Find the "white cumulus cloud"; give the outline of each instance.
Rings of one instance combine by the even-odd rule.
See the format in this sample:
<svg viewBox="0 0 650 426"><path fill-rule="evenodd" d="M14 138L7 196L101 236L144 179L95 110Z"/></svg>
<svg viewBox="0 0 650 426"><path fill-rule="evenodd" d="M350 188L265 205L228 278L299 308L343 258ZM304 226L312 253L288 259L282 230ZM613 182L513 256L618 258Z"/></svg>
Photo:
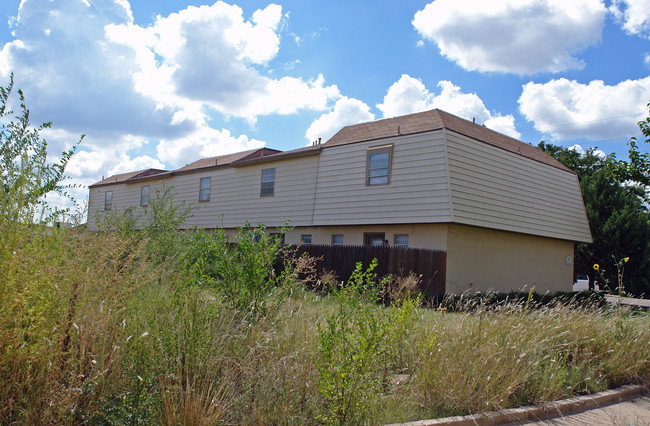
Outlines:
<svg viewBox="0 0 650 426"><path fill-rule="evenodd" d="M130 24L114 25L106 30L112 41L125 44L138 53L143 70L138 79L140 89L164 103L170 99L181 98L177 103L195 101L208 106L228 116L244 118L252 124L256 122L258 116L272 114L292 114L304 109L319 111L325 109L328 102L340 96L336 86L326 86L322 76L309 80L287 76L276 79L270 78L262 73L260 67L264 68L277 56L280 40L277 30L283 19L281 6L273 4L254 12L251 22L244 19L242 8L219 1L211 6L191 7L165 17L158 17L151 27L145 28ZM162 81L168 93L156 95L155 90L161 83L151 85L151 81Z"/></svg>
<svg viewBox="0 0 650 426"><path fill-rule="evenodd" d="M645 106L650 98L650 77L637 80L626 80L614 85L606 85L602 80L595 80L585 84L563 78L543 83L530 82L524 85L519 101L520 111L528 120L533 122L536 130L550 135L557 140L569 140L579 138L587 138L593 140L603 140L613 138L625 138L635 135L638 131L636 123L644 117L647 112Z"/></svg>
<svg viewBox="0 0 650 426"><path fill-rule="evenodd" d="M568 149L576 152L581 155L585 155L589 149L590 151L591 149L592 154L602 159L605 159L607 155L606 155L604 151L597 149L592 148L588 148L588 150L585 150L581 145L577 144L576 144L572 146L568 148Z"/></svg>
<svg viewBox="0 0 650 426"><path fill-rule="evenodd" d="M300 78L280 74L283 70L271 68L280 48L280 32L287 18L279 4L270 4L245 14L242 8L221 1L201 7L190 6L167 16L158 16L147 26L136 25L128 0L22 0L16 16L10 19L13 40L0 46L0 80L8 81L10 72L14 71L16 83L25 93L33 122L53 121L54 130L49 133L54 156L71 146L83 132L87 134L82 148L68 167L77 184L86 185L110 174L132 169L174 167L204 156L218 155L261 146L265 143L242 134L233 137L228 129L217 129L209 127L214 114L245 119L252 125L260 115L299 113L303 110L326 111L341 94L336 86L326 84L324 77Z"/></svg>
<svg viewBox="0 0 650 426"><path fill-rule="evenodd" d="M116 23L128 23L132 21L132 15L127 3L104 0L95 1L91 4L68 0L53 2L45 0L26 0L21 3L12 33L15 40L4 45L0 53L0 77L7 79L10 71L15 72L16 86L24 91L35 121L53 121L54 125L75 132L110 134L116 135L122 133L159 135L187 132L195 125L190 122L171 123L171 117L180 108L169 105L159 105L156 101L133 90L132 74L139 70L134 52L122 45L113 43L105 38L105 26Z"/></svg>
<svg viewBox="0 0 650 426"><path fill-rule="evenodd" d="M444 56L457 63L466 70L488 72L492 71L524 75L542 72L555 72L583 67L583 63L575 55L582 50L599 42L607 11L601 0L505 0L496 2L467 0L435 0L414 15L412 23L422 38L436 43Z"/></svg>
<svg viewBox="0 0 650 426"><path fill-rule="evenodd" d="M345 126L374 120L375 116L371 113L368 105L358 99L342 96L336 103L331 111L323 114L311 124L305 135L309 144L321 137L324 143L343 127Z"/></svg>
<svg viewBox="0 0 650 426"><path fill-rule="evenodd" d="M230 131L226 129L218 130L203 125L203 127L186 138L162 140L157 147L157 155L161 160L171 164L174 167L180 167L201 158L216 156L261 147L265 144L263 141L248 138L245 134L237 137L231 135Z"/></svg>
<svg viewBox="0 0 650 426"><path fill-rule="evenodd" d="M625 31L629 34L643 37L650 38L650 0L613 0L612 4L609 9L620 23Z"/></svg>
<svg viewBox="0 0 650 426"><path fill-rule="evenodd" d="M520 138L521 134L516 130L513 115L504 116L490 112L476 93L462 93L461 88L448 81L440 81L437 86L442 90L437 95L429 91L421 81L404 73L388 90L383 103L376 105L386 118L437 108L469 120L476 119L477 123L484 124L490 128L515 138Z"/></svg>

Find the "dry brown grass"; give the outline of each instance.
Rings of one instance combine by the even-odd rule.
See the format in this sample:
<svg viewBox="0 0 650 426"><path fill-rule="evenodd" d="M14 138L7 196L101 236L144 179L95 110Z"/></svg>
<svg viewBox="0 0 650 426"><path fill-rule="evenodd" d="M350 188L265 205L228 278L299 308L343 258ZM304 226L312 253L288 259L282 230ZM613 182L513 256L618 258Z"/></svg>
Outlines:
<svg viewBox="0 0 650 426"><path fill-rule="evenodd" d="M142 254L143 246L124 236L67 231L54 233L28 233L20 237L16 252L3 270L0 319L0 422L29 424L132 422L174 424L317 424L325 402L318 390L320 376L314 362L319 352L318 325L337 313L337 302L332 297L307 291L298 285L290 285L268 296L275 307L260 318L234 309L215 289L198 287L177 271L163 275ZM372 307L378 320L400 325L384 335L389 349L371 367L386 378L361 411L362 421L374 424L469 413L540 402L650 379L650 319L647 314L604 308L578 308L560 305L534 309L514 302L492 311L475 307L471 312L447 313L417 308L415 317L400 318L399 302L396 307ZM413 291L415 277L406 277L391 287L392 300L402 300Z"/></svg>

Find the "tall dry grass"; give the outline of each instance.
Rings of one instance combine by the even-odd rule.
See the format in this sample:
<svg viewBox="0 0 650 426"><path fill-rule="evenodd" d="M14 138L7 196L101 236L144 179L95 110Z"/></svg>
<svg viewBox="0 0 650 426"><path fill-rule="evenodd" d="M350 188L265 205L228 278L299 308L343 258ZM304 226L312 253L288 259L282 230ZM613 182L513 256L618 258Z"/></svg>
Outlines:
<svg viewBox="0 0 650 426"><path fill-rule="evenodd" d="M125 310L130 297L137 288L150 282L154 273L139 261L142 247L109 235L98 238L82 232L63 231L36 225L24 228L17 239L10 261L4 264L3 291L1 295L0 328L1 350L0 376L4 385L0 391L0 418L4 423L18 418L27 423L40 423L79 420L79 413L95 408L98 398L111 383L118 370L122 355L121 346L124 336L126 319Z"/></svg>
<svg viewBox="0 0 650 426"><path fill-rule="evenodd" d="M579 307L563 304L554 304L537 308L525 307L522 303L512 302L495 311L482 309L474 310L470 313L440 314L430 316L420 334L421 338L417 356L417 391L420 403L434 416L458 415L545 402L585 393L591 393L626 383L647 381L650 373L650 322L646 314L635 316L611 308Z"/></svg>
<svg viewBox="0 0 650 426"><path fill-rule="evenodd" d="M290 279L264 297L264 304L275 307L262 314L239 309L214 285L202 286L185 270L170 270L170 264L153 264L146 254L147 239L116 233L93 234L81 231L31 227L17 234L15 252L3 266L0 320L0 422L24 424L66 423L201 424L317 424L341 419L324 411L328 405L316 359L322 356L318 325L322 327L338 313L342 302L335 297L309 292ZM642 383L650 378L650 319L647 314L606 307L580 307L558 304L539 307L511 301L495 309L478 304L454 313L418 308L402 311L399 304L390 307L365 305L360 312L385 331L378 335L379 356L358 376L371 378L374 385L358 387L367 393L354 400L363 403L352 418L359 423L386 423L512 407L597 391L626 383ZM351 323L362 320L353 309L340 317ZM411 290L411 281L402 285Z"/></svg>

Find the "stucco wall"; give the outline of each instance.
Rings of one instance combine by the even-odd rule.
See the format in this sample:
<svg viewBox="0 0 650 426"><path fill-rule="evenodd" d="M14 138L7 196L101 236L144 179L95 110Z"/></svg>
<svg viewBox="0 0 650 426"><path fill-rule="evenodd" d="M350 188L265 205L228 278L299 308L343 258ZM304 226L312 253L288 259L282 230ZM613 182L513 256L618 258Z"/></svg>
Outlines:
<svg viewBox="0 0 650 426"><path fill-rule="evenodd" d="M573 265L574 243L569 241L453 224L448 228L447 255L447 292L457 294L467 290L474 292L478 291L485 292L491 290L504 292L524 289L528 291L533 285L537 293L564 291L571 291L573 278ZM566 261L570 255L570 262Z"/></svg>
<svg viewBox="0 0 650 426"><path fill-rule="evenodd" d="M343 245L363 245L363 239L364 233L385 233L385 238L389 241L389 245L393 245L394 237L395 234L405 234L409 235L409 247L445 250L447 235L447 224L419 224L397 225L390 224L386 225L337 226L297 227L288 232L285 236L285 242L288 244L300 244L302 234L310 234L312 237L312 244L331 244L332 240L332 234L336 234L343 235L344 240Z"/></svg>

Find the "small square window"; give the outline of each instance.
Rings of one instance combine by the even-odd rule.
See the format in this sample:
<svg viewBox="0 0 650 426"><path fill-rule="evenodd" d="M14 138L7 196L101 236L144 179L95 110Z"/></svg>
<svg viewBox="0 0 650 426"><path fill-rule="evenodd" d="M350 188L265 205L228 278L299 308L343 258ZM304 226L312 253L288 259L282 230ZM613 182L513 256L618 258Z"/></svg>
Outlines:
<svg viewBox="0 0 650 426"><path fill-rule="evenodd" d="M408 247L409 239L409 235L407 234L395 234L394 237L394 245L397 246L404 247Z"/></svg>
<svg viewBox="0 0 650 426"><path fill-rule="evenodd" d="M141 187L141 196L140 205L143 206L148 206L149 204L149 192L150 188L149 185L146 185Z"/></svg>
<svg viewBox="0 0 650 426"><path fill-rule="evenodd" d="M210 200L211 178L209 177L205 177L200 179L199 201L208 201Z"/></svg>
<svg viewBox="0 0 650 426"><path fill-rule="evenodd" d="M106 191L105 194L105 200L104 209L107 210L111 210L112 206L112 198L113 192L111 191Z"/></svg>
<svg viewBox="0 0 650 426"><path fill-rule="evenodd" d="M344 238L343 234L332 234L332 245L343 245L344 239Z"/></svg>
<svg viewBox="0 0 650 426"><path fill-rule="evenodd" d="M311 244L312 242L312 235L310 234L302 234L301 237L301 243L304 244Z"/></svg>
<svg viewBox="0 0 650 426"><path fill-rule="evenodd" d="M386 185L390 183L390 174L392 154L392 145L387 146L377 147L368 149L367 154L367 162L366 185L370 186L375 185Z"/></svg>
<svg viewBox="0 0 650 426"><path fill-rule="evenodd" d="M270 196L274 195L275 167L270 169L266 169L262 170L261 184L261 188L260 195L263 196Z"/></svg>
<svg viewBox="0 0 650 426"><path fill-rule="evenodd" d="M279 240L281 245L284 245L285 243L285 235L280 233L270 233L270 238Z"/></svg>

